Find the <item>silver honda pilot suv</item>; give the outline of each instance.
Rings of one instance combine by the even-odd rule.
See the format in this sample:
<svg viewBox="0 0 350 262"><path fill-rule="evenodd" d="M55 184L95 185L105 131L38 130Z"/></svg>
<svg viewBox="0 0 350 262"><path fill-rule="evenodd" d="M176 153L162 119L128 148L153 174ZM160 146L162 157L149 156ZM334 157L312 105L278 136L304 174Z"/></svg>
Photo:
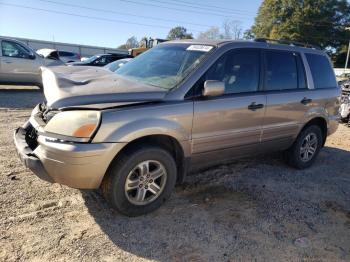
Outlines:
<svg viewBox="0 0 350 262"><path fill-rule="evenodd" d="M113 73L102 68L80 67L60 67L42 68L42 77L46 101L36 106L27 122L15 131L14 138L18 153L22 161L38 176L44 180L83 189L100 189L112 206L125 215L136 216L155 210L169 197L176 183L182 182L189 172L230 161L236 158L276 151L284 151L288 165L300 169L307 168L313 164L327 137L336 131L338 124L339 90L329 59L325 53L319 49L282 43L277 44L266 41L209 41L186 40L163 43L135 58Z"/></svg>

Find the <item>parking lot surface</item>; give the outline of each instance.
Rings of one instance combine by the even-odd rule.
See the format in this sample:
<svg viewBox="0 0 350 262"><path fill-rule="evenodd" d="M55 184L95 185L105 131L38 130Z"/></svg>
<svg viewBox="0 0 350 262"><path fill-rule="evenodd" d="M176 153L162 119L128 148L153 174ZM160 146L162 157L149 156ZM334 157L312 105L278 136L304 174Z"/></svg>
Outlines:
<svg viewBox="0 0 350 262"><path fill-rule="evenodd" d="M0 92L0 208L0 261L115 261L119 260L130 261L152 260L157 261L269 261L350 261L350 129L342 124L336 133L329 138L316 163L309 169L301 171L289 168L278 154L241 160L189 176L184 185L178 186L170 200L157 211L145 216L130 218L122 216L110 208L97 191L82 191L42 181L36 177L22 165L17 157L12 140L13 130L27 120L34 105L43 99L41 92L33 88L12 90L3 88Z"/></svg>

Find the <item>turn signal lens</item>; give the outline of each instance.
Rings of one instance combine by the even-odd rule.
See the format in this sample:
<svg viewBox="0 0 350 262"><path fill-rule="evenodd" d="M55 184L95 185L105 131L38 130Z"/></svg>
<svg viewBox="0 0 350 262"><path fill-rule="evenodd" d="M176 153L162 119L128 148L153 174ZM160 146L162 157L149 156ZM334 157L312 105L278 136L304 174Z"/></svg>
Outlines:
<svg viewBox="0 0 350 262"><path fill-rule="evenodd" d="M87 124L80 127L74 131L73 136L78 137L88 137L93 133L97 126L96 124Z"/></svg>

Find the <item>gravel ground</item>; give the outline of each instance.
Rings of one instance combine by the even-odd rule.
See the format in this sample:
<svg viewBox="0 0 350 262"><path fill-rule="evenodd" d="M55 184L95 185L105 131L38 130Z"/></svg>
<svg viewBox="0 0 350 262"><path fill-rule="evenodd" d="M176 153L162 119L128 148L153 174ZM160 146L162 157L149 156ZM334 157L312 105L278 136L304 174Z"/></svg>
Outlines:
<svg viewBox="0 0 350 262"><path fill-rule="evenodd" d="M13 91L0 91L0 172L0 261L142 261L146 260L165 261L350 261L350 129L342 125L334 135L329 138L316 163L312 168L302 171L297 171L286 166L278 154L251 159L242 160L189 176L184 185L177 187L171 199L158 210L148 215L135 218L127 218L112 210L97 191L82 191L42 181L26 170L17 158L12 140L12 131L27 120L32 107L43 98L37 90L20 90Z"/></svg>

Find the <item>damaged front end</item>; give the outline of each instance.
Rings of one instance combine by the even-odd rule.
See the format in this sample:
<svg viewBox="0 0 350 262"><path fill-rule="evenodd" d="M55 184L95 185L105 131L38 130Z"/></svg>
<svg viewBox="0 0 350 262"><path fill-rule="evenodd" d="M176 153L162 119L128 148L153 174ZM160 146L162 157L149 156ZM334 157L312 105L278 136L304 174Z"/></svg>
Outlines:
<svg viewBox="0 0 350 262"><path fill-rule="evenodd" d="M14 133L14 142L20 159L35 175L44 180L53 183L55 182L75 188L88 189L95 189L99 187L107 168L113 157L125 144L119 143L92 143L91 141L100 123L99 111L93 110L69 110L71 111L54 110L47 108L45 104L39 104L34 109L29 119L23 126L16 129Z"/></svg>
<svg viewBox="0 0 350 262"><path fill-rule="evenodd" d="M23 126L16 129L14 133L14 141L18 155L21 160L25 165L28 168L39 177L44 180L48 182L54 182L52 178L49 176L40 160L34 152L38 145L38 130L43 130L46 123L43 116L44 110L43 111L44 105L39 103L34 109L29 120Z"/></svg>

